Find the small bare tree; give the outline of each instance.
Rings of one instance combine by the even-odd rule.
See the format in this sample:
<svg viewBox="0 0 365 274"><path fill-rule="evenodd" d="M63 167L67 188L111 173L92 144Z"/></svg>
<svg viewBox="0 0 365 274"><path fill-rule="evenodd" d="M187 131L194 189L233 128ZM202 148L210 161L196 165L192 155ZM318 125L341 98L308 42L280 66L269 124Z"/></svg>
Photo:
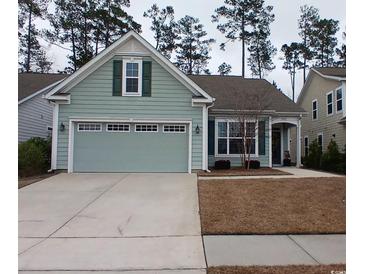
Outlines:
<svg viewBox="0 0 365 274"><path fill-rule="evenodd" d="M238 91L236 94L236 106L234 112L235 119L237 120L236 128L232 129L238 136L240 141L237 148L240 154L242 168L249 170L252 151L252 146L256 145L253 141L259 128L259 121L260 119L268 108L270 104L270 100L266 92L260 92L249 94ZM245 165L247 160L247 166Z"/></svg>

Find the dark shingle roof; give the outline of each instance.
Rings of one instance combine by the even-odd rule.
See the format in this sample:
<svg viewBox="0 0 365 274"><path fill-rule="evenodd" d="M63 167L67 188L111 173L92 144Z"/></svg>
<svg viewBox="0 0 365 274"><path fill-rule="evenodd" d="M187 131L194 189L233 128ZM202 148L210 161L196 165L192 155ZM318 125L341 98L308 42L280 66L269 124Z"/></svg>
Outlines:
<svg viewBox="0 0 365 274"><path fill-rule="evenodd" d="M263 105L265 105L265 110L273 110L277 112L306 112L304 110L282 93L279 91L271 84L267 81L262 79L249 79L238 76L203 75L189 75L188 77L192 80L210 95L216 99L213 109L219 109L232 110L237 109L237 99L244 100L245 96L257 95L264 100ZM243 94L243 96L236 96L239 94Z"/></svg>
<svg viewBox="0 0 365 274"><path fill-rule="evenodd" d="M316 67L312 68L323 74L327 76L344 77L346 77L346 68L336 67Z"/></svg>
<svg viewBox="0 0 365 274"><path fill-rule="evenodd" d="M54 83L67 77L69 75L63 74L57 74L37 73L19 73L18 76L18 101L19 101L48 86Z"/></svg>

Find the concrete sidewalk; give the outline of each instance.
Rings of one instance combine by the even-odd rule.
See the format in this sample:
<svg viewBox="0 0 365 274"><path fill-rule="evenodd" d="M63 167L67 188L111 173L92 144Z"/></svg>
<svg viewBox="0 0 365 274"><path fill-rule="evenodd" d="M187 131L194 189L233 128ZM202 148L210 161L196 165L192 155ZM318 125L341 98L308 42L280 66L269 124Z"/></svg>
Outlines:
<svg viewBox="0 0 365 274"><path fill-rule="evenodd" d="M279 167L275 168L272 168L282 171L290 173L292 175L275 175L253 176L199 176L199 180L207 180L228 179L271 179L294 178L303 178L330 177L342 177L344 176L332 173L331 173L313 170L301 168L291 167Z"/></svg>
<svg viewBox="0 0 365 274"><path fill-rule="evenodd" d="M279 265L302 264L312 265L345 263L346 258L346 254L345 250L346 246L345 240L346 236L341 234L334 235L244 235L204 236L204 240L205 250L208 267L226 265L235 266L264 265Z"/></svg>

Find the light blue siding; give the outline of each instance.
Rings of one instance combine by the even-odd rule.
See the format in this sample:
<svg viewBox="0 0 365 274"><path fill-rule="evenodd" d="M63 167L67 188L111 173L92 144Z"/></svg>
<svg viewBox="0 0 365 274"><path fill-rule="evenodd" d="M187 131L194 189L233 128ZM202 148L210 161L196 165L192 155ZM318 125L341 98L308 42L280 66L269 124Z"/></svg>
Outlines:
<svg viewBox="0 0 365 274"><path fill-rule="evenodd" d="M268 131L269 125L269 121L267 117L265 120L265 155L260 155L257 157L250 157L251 160L259 160L262 167L266 167L269 166L269 129ZM213 155L209 155L208 158L208 163L209 167L213 167L216 160L230 160L231 164L231 166L235 167L236 166L241 166L241 159L239 155L235 156L223 157L218 157ZM211 117L208 119L212 120L215 118Z"/></svg>
<svg viewBox="0 0 365 274"><path fill-rule="evenodd" d="M113 59L108 61L98 69L70 90L71 98L71 104L67 105L60 105L59 110L59 126L62 122L66 127L65 131L58 133L57 169L67 169L69 118L91 117L96 118L106 117L115 119L136 118L148 119L152 120L157 119L170 119L191 120L193 129L199 125L202 130L202 107L192 107L192 93L169 73L156 62L150 58L145 57L144 60L148 60L152 61L152 97L134 97L112 96L113 64ZM198 134L193 130L192 136L192 169L201 169L202 165L202 131ZM113 58L119 59L123 57L118 56Z"/></svg>

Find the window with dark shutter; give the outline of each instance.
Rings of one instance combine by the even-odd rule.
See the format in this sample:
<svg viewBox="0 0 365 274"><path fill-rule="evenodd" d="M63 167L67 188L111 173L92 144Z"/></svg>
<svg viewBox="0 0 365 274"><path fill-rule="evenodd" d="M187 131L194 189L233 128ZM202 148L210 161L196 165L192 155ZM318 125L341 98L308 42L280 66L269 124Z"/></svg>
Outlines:
<svg viewBox="0 0 365 274"><path fill-rule="evenodd" d="M122 60L114 60L113 63L113 90L112 95L115 96L121 96L122 94L122 67L123 65Z"/></svg>
<svg viewBox="0 0 365 274"><path fill-rule="evenodd" d="M209 120L208 123L208 155L214 155L214 150L215 146L214 142L215 140L215 121L213 120Z"/></svg>
<svg viewBox="0 0 365 274"><path fill-rule="evenodd" d="M143 65L142 88L142 96L146 97L150 97L151 95L151 80L152 66L152 62L150 61L143 61Z"/></svg>
<svg viewBox="0 0 365 274"><path fill-rule="evenodd" d="M259 134L259 155L265 155L265 121L259 121L258 136Z"/></svg>

